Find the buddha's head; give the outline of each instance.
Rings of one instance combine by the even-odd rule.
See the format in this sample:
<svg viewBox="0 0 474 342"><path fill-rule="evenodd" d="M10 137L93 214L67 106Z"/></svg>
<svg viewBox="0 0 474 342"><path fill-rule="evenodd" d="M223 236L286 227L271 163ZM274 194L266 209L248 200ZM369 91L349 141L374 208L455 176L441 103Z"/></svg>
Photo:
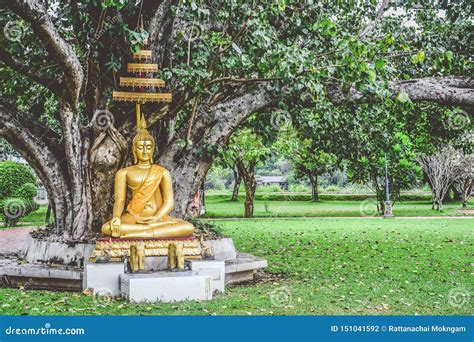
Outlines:
<svg viewBox="0 0 474 342"><path fill-rule="evenodd" d="M134 161L135 164L139 162L147 162L151 164L153 163L153 156L155 145L155 141L152 135L148 132L145 120L143 116L142 117L139 124L139 126L137 129L137 133L133 139L132 146Z"/></svg>

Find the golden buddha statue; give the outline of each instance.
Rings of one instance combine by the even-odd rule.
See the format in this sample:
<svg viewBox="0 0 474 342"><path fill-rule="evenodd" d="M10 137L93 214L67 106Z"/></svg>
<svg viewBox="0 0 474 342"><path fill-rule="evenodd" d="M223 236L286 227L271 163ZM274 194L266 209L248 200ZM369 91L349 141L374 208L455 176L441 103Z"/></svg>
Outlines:
<svg viewBox="0 0 474 342"><path fill-rule="evenodd" d="M155 145L154 139L146 128L146 123L142 115L138 126L137 133L133 140L132 146L135 165L117 171L114 184L114 199L113 218L102 226L102 234L106 236L126 238L165 238L190 237L194 231L194 226L189 222L168 216L174 207L174 200L171 173L163 167L153 163L153 153ZM127 186L131 189L132 197L124 214Z"/></svg>

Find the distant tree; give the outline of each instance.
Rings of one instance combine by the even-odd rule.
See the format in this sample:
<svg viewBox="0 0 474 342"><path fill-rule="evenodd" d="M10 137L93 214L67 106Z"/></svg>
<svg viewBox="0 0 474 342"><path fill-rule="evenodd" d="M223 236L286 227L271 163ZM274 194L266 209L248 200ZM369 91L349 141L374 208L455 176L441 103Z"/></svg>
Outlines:
<svg viewBox="0 0 474 342"><path fill-rule="evenodd" d="M234 164L232 168L233 174L233 188L232 192L231 201L237 201L238 197L239 189L242 182L242 178L238 170L238 167Z"/></svg>
<svg viewBox="0 0 474 342"><path fill-rule="evenodd" d="M430 181L433 200L433 209L440 211L443 209L443 201L450 186L461 178L462 173L462 154L451 147L447 147L433 155L427 155L418 157L417 159Z"/></svg>
<svg viewBox="0 0 474 342"><path fill-rule="evenodd" d="M285 131L283 131L277 143L278 148L291 162L294 169L295 177L307 177L311 185L312 193L312 201L319 201L318 181L318 177L334 168L336 161L336 157L329 153L322 151L317 141L312 140L313 135L299 134L296 130L289 126Z"/></svg>
<svg viewBox="0 0 474 342"><path fill-rule="evenodd" d="M355 158L348 161L348 177L351 182L365 184L375 192L378 205L377 206L379 214L383 213L385 209L386 191L385 162L387 162L388 178L389 182L390 200L394 202L400 198L401 191L412 188L414 186L421 175L421 168L417 165L411 143L409 137L400 131L392 135L388 134L382 139L371 141L367 141L363 144L358 145L358 151Z"/></svg>
<svg viewBox="0 0 474 342"><path fill-rule="evenodd" d="M261 138L249 129L242 130L232 137L228 149L226 150L225 157L228 160L233 160L245 187L246 196L244 205L245 207L245 217L252 217L254 210L254 197L256 189L255 168L258 164L264 161L270 150L262 142Z"/></svg>
<svg viewBox="0 0 474 342"><path fill-rule="evenodd" d="M468 202L474 189L474 153L469 155L461 155L460 168L460 173L457 182L455 182L455 186L458 190L461 196L461 203L463 207L467 207Z"/></svg>

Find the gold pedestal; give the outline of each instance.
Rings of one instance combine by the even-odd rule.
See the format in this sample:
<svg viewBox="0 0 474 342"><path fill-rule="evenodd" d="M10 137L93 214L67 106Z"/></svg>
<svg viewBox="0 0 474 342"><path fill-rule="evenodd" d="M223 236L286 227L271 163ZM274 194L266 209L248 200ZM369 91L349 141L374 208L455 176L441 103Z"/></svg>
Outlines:
<svg viewBox="0 0 474 342"><path fill-rule="evenodd" d="M201 254L202 250L200 242L194 237L190 237L188 238L101 238L97 240L95 248L89 260L91 262L96 262L97 258L105 258L110 261L121 261L130 254L130 247L134 245L141 244L145 245L145 256L168 256L168 249L170 244L182 244L184 255L186 259L201 259Z"/></svg>

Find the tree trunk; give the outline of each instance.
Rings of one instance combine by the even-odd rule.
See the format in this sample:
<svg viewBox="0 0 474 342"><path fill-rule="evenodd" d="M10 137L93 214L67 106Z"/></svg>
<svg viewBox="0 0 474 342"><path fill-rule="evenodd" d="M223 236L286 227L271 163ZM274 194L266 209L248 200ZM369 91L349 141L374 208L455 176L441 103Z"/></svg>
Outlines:
<svg viewBox="0 0 474 342"><path fill-rule="evenodd" d="M46 226L49 226L50 225L50 221L52 209L51 204L48 203L48 205L45 218L45 222Z"/></svg>
<svg viewBox="0 0 474 342"><path fill-rule="evenodd" d="M238 199L239 188L242 181L242 179L240 175L236 166L234 166L233 169L234 181L233 190L232 194L231 201L236 202Z"/></svg>
<svg viewBox="0 0 474 342"><path fill-rule="evenodd" d="M254 207L254 197L256 189L255 170L255 163L251 160L246 167L245 163L238 157L235 162L236 165L244 183L245 188L246 196L244 204L245 210L244 217L248 218L253 217Z"/></svg>
<svg viewBox="0 0 474 342"><path fill-rule="evenodd" d="M188 209L188 216L193 217L198 217L204 214L205 212L205 197L204 181L195 194L193 200Z"/></svg>
<svg viewBox="0 0 474 342"><path fill-rule="evenodd" d="M315 173L311 173L309 176L310 184L311 182L312 196L312 201L315 202L319 201L318 181L318 175Z"/></svg>
<svg viewBox="0 0 474 342"><path fill-rule="evenodd" d="M244 217L249 218L253 217L254 209L254 193L251 189L251 188L246 186L246 197L244 205L245 206L245 210Z"/></svg>

